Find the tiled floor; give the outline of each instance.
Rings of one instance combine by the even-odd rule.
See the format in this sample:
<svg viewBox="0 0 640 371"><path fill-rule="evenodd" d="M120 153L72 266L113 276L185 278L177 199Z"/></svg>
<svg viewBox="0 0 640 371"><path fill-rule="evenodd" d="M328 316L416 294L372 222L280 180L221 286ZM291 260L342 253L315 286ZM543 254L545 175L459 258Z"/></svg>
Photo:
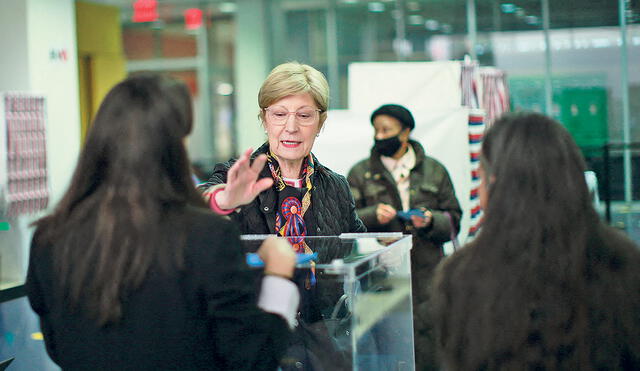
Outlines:
<svg viewBox="0 0 640 371"><path fill-rule="evenodd" d="M43 340L41 340L38 318L31 309L26 298L27 297L23 297L0 304L0 333L2 336L0 339L0 361L15 356L15 360L8 366L7 371L38 371L61 370L49 358L46 352Z"/></svg>

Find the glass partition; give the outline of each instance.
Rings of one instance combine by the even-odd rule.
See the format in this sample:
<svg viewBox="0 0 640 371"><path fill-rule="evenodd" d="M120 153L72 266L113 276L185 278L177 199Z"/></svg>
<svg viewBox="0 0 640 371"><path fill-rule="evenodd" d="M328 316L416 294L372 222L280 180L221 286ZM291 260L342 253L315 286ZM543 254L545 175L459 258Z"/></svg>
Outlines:
<svg viewBox="0 0 640 371"><path fill-rule="evenodd" d="M297 267L294 279L300 288L301 302L297 319L298 323L291 343L283 361L283 367L289 367L336 370L414 370L414 365L410 259L411 237L396 233L375 234L347 234L331 237L306 237L305 241L317 256L315 262L302 264ZM256 251L266 236L260 235L244 235L243 240L246 253Z"/></svg>

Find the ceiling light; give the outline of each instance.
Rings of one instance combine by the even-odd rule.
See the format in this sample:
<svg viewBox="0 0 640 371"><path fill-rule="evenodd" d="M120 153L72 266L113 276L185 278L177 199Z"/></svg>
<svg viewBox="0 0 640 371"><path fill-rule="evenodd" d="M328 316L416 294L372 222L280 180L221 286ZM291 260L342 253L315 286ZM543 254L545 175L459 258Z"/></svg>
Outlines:
<svg viewBox="0 0 640 371"><path fill-rule="evenodd" d="M385 6L383 3L379 2L371 2L369 3L368 4L368 10L371 12L384 12L385 8Z"/></svg>
<svg viewBox="0 0 640 371"><path fill-rule="evenodd" d="M509 3L503 3L505 4L501 4L501 9L503 13L510 14L515 12L516 8L515 4Z"/></svg>
<svg viewBox="0 0 640 371"><path fill-rule="evenodd" d="M425 29L426 29L430 31L437 31L440 27L440 25L438 21L433 19L429 19L425 21Z"/></svg>
<svg viewBox="0 0 640 371"><path fill-rule="evenodd" d="M538 17L536 16L526 16L525 18L525 22L530 25L537 25L538 23Z"/></svg>
<svg viewBox="0 0 640 371"><path fill-rule="evenodd" d="M408 18L408 23L411 25L418 26L423 24L424 22L423 16L421 15L410 15Z"/></svg>
<svg viewBox="0 0 640 371"><path fill-rule="evenodd" d="M217 94L225 96L228 96L232 94L234 89L233 90L233 85L226 83L223 82L218 84L216 90Z"/></svg>
<svg viewBox="0 0 640 371"><path fill-rule="evenodd" d="M229 2L223 2L225 3L220 3L218 6L220 12L225 13L233 13L236 11L237 7L235 3Z"/></svg>

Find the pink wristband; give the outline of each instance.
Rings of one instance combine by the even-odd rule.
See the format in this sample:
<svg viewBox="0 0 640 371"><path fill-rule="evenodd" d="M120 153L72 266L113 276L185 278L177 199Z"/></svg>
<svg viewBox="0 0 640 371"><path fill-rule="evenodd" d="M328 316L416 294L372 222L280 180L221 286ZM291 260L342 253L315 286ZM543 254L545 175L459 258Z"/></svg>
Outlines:
<svg viewBox="0 0 640 371"><path fill-rule="evenodd" d="M234 209L225 210L219 207L215 199L216 194L221 191L225 189L224 187L221 187L212 192L209 202L210 209L214 211L216 213L222 215L228 215L232 213L232 212L236 210Z"/></svg>

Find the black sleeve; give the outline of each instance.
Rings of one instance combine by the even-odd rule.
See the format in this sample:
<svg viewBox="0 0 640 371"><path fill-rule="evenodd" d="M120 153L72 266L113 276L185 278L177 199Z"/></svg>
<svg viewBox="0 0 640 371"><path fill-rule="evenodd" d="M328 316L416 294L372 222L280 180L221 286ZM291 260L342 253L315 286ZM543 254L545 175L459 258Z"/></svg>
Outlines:
<svg viewBox="0 0 640 371"><path fill-rule="evenodd" d="M245 262L241 247L238 229L229 221L215 216L214 223L206 233L205 246L200 246L200 253L195 262L200 278L200 285L210 320L212 337L214 341L216 357L221 364L221 369L238 370L275 370L285 350L290 332L284 318L258 309L253 277Z"/></svg>
<svg viewBox="0 0 640 371"><path fill-rule="evenodd" d="M432 222L430 227L418 229L418 232L423 238L431 240L437 243L443 243L451 240L452 231L454 235L459 234L462 211L456 196L454 187L449 175L445 168L441 166L442 175L440 183L438 187L438 209L432 210Z"/></svg>
<svg viewBox="0 0 640 371"><path fill-rule="evenodd" d="M46 248L38 245L38 232L36 231L32 240L30 249L29 262L25 284L25 288L30 305L34 311L40 317L40 325L44 339L47 353L54 362L58 361L55 342L52 329L48 322L49 310L46 303L45 291L42 286L40 276L45 275L44 279L52 276L50 270L51 258L39 256L39 252Z"/></svg>
<svg viewBox="0 0 640 371"><path fill-rule="evenodd" d="M350 232L355 233L362 233L367 232L367 228L365 226L363 222L360 218L356 210L355 203L354 199L350 192L347 191L349 195L349 208Z"/></svg>
<svg viewBox="0 0 640 371"><path fill-rule="evenodd" d="M349 231L347 232L354 233L362 233L367 231L367 230L356 209L356 202L353 195L352 190L348 181L345 177L339 176L341 183L342 188L346 195L348 202Z"/></svg>
<svg viewBox="0 0 640 371"><path fill-rule="evenodd" d="M25 285L26 290L29 301L32 308L39 316L47 313L43 291L36 273L36 268L39 262L36 258L36 251L38 248L36 241L36 237L34 234L31 244L27 274Z"/></svg>
<svg viewBox="0 0 640 371"><path fill-rule="evenodd" d="M203 192L212 186L220 184L226 183L227 179L227 174L230 168L236 161L236 159L232 159L227 162L219 163L215 165L212 175L207 182L202 183L198 185L198 189Z"/></svg>
<svg viewBox="0 0 640 371"><path fill-rule="evenodd" d="M361 176L363 172L361 169L357 169L358 164L350 170L347 178L350 189L353 196L356 213L361 219L364 225L369 227L376 226L380 226L376 216L377 203L372 205L367 205L364 195L364 182Z"/></svg>

